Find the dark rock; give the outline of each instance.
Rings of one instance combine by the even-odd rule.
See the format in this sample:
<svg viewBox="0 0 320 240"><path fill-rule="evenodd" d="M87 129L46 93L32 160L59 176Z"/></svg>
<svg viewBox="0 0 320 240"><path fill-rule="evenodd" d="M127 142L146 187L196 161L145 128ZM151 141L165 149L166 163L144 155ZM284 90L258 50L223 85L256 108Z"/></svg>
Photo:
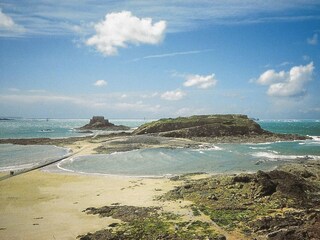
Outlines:
<svg viewBox="0 0 320 240"><path fill-rule="evenodd" d="M296 200L296 204L298 204L302 206L307 207L309 202L304 200L308 199L307 191L310 190L314 190L314 187L312 186L308 183L302 178L297 175L288 172L277 170L276 170L269 172L269 174L268 174L274 183L276 183L276 190L280 193L285 196L287 196Z"/></svg>
<svg viewBox="0 0 320 240"><path fill-rule="evenodd" d="M98 215L101 217L112 217L116 219L119 219L125 222L130 222L136 220L140 220L151 216L157 214L157 212L158 208L137 207L133 206L103 206L105 207L97 208L87 208L84 212L88 213L86 214L91 214Z"/></svg>
<svg viewBox="0 0 320 240"><path fill-rule="evenodd" d="M109 224L109 227L113 227L111 228L118 226L120 224L118 223L113 223Z"/></svg>
<svg viewBox="0 0 320 240"><path fill-rule="evenodd" d="M255 182L256 180L258 184L258 188L256 194L257 197L269 196L276 192L277 184L272 181L270 176L266 173L262 171L258 171L256 175L256 177Z"/></svg>
<svg viewBox="0 0 320 240"><path fill-rule="evenodd" d="M238 175L233 178L233 182L236 183L238 182L243 183L247 183L251 182L253 178L252 175L246 174L242 174Z"/></svg>
<svg viewBox="0 0 320 240"><path fill-rule="evenodd" d="M278 230L294 226L299 226L303 224L302 220L297 218L293 215L289 214L287 214L287 216L282 217L274 216L276 217L267 216L257 220L252 223L251 222L252 227L255 232L260 231L268 231L273 230L271 229Z"/></svg>

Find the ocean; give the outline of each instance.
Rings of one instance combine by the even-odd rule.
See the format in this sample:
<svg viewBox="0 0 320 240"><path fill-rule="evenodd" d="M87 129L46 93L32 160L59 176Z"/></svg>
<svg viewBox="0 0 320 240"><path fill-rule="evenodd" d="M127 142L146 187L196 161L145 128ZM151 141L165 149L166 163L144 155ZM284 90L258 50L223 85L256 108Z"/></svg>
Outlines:
<svg viewBox="0 0 320 240"><path fill-rule="evenodd" d="M87 133L83 133L76 129L89 123L89 119L15 119L11 120L0 120L0 139L15 138L61 138L82 136L91 135ZM152 119L110 119L109 121L117 125L124 125L133 128L135 128L149 121L152 121Z"/></svg>
<svg viewBox="0 0 320 240"><path fill-rule="evenodd" d="M274 142L259 144L213 144L210 148L190 149L167 149L163 148L138 150L120 153L91 155L64 160L57 165L60 170L65 171L90 174L107 174L133 176L156 176L171 175L195 172L222 173L251 172L259 170L269 170L286 163L307 159L320 159L320 120L261 120L257 122L266 130L279 133L292 133L311 136L311 140L288 142ZM49 137L53 138L77 136L84 135L74 129L87 123L89 119L49 119L20 119L0 122L0 138L22 138ZM51 158L57 158L66 154L66 149L49 146L23 146L0 144L0 171L7 171L11 168L18 169L33 165ZM126 125L135 128L150 120L134 119L115 119L110 121L116 124Z"/></svg>

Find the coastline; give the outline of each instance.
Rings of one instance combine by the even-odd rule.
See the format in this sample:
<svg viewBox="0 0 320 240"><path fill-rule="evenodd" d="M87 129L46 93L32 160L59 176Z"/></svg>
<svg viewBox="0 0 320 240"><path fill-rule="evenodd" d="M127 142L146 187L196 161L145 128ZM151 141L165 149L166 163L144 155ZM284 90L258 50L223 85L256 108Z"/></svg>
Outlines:
<svg viewBox="0 0 320 240"><path fill-rule="evenodd" d="M164 195L188 184L203 179L232 179L235 175L244 174L253 175L257 173L249 173L193 174L187 174L187 176L173 176L172 178L160 177L153 178L132 176L79 174L70 172L49 171L45 169L32 171L0 182L1 193L0 198L0 238L9 239L75 239L79 236L86 236L89 232L93 233L105 229L110 230L112 225L121 223L127 225L117 218L107 217L100 217L82 212L88 208L101 208L105 206L117 206L121 207L132 206L142 208L149 208L160 207L162 213L168 212L179 215L180 221L194 223L198 222L209 224L209 228L218 236L223 235L232 240L239 239L252 239L238 229L230 230L212 220L209 216L202 213L199 216L195 214L193 199L169 199L163 200ZM71 149L75 157L100 153L111 153L132 150L162 147L179 148L199 148L204 145L213 143L202 139L177 139L155 136L134 136L126 134L104 136L62 139L49 139L44 141L40 139L6 140L12 143L33 144L50 144ZM302 159L298 165L302 167L309 162ZM319 160L313 162L319 164ZM293 165L288 162L288 166ZM282 165L281 169L286 168Z"/></svg>

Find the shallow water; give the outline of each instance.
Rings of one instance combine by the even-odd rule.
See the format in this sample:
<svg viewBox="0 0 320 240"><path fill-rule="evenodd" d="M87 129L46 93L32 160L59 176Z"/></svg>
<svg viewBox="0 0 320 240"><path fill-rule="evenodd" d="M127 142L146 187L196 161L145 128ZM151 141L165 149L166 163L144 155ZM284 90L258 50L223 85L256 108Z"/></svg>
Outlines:
<svg viewBox="0 0 320 240"><path fill-rule="evenodd" d="M218 173L266 170L274 168L289 161L301 160L307 156L314 159L320 159L320 120L263 120L258 122L265 130L281 133L291 133L314 136L312 140L289 142L266 143L260 144L221 144L213 145L211 149L148 149L108 155L93 155L76 158L71 161L63 161L59 166L64 170L77 172L143 176L156 176L170 174L177 174L193 172L203 172ZM73 130L87 123L87 119L51 119L47 121L43 119L22 119L11 121L0 121L0 138L31 137L67 137L80 135ZM37 163L60 157L65 154L64 150L50 146L22 146L5 144L0 146L0 170L8 170L10 166L15 169L33 166ZM117 125L126 125L134 128L150 120L135 119L111 120ZM49 129L53 131L40 131Z"/></svg>
<svg viewBox="0 0 320 240"><path fill-rule="evenodd" d="M43 163L52 160L57 159L66 155L69 153L69 149L48 145L27 145L27 146L7 144L0 144L0 171L18 170L20 169L31 168L39 163Z"/></svg>
<svg viewBox="0 0 320 240"><path fill-rule="evenodd" d="M98 174L108 174L138 176L158 176L179 174L196 172L219 173L254 172L258 170L269 170L291 161L296 161L307 158L320 159L320 141L309 140L308 141L292 142L284 142L261 144L222 144L214 145L209 149L169 149L163 148L138 150L120 153L83 156L63 161L59 165L60 169L76 172Z"/></svg>

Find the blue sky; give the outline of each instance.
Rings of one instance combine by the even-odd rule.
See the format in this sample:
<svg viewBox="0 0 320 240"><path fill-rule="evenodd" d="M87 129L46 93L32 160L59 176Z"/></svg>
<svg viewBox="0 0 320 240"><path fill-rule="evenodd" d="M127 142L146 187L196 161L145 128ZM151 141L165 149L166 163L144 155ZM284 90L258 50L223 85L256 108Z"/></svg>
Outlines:
<svg viewBox="0 0 320 240"><path fill-rule="evenodd" d="M189 0L179 1L97 1L93 0L75 1L46 0L0 1L0 116L75 118L88 118L94 115L103 115L108 118L151 118L185 116L197 114L240 113L259 118L320 118L320 73L320 2L312 0L298 1L268 1L238 0L220 1Z"/></svg>

